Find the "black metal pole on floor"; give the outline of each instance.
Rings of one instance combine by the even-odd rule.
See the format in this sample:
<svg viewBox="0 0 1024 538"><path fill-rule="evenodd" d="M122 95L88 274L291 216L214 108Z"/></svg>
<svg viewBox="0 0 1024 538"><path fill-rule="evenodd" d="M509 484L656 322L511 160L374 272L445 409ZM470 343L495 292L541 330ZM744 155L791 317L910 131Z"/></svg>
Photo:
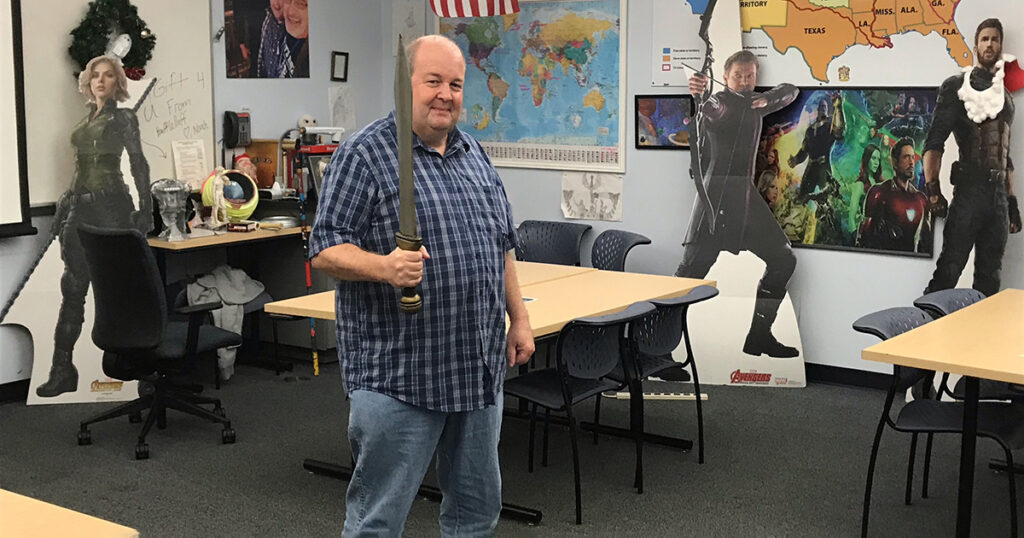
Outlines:
<svg viewBox="0 0 1024 538"><path fill-rule="evenodd" d="M348 467L313 459L305 459L302 465L305 469L315 474L342 480L349 481L352 475L352 470ZM543 515L541 511L518 505L502 502L501 516L508 519L524 522L531 525L536 525L541 522ZM440 502L442 498L442 493L438 488L424 484L419 487L419 495L429 500Z"/></svg>

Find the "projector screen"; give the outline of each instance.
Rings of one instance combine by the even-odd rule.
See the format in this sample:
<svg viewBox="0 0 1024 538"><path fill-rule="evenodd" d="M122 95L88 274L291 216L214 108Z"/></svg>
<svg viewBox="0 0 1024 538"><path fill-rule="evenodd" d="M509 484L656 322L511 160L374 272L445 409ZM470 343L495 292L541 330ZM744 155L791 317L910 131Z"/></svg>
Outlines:
<svg viewBox="0 0 1024 538"><path fill-rule="evenodd" d="M32 226L30 221L26 147L22 42L20 0L0 0L0 237L33 234L37 231Z"/></svg>

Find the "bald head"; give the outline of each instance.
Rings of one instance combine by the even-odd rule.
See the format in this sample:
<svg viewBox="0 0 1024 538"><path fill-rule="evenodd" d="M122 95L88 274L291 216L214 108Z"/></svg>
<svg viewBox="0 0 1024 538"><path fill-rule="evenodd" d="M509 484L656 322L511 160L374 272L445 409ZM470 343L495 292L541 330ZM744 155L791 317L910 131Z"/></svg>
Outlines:
<svg viewBox="0 0 1024 538"><path fill-rule="evenodd" d="M462 90L465 76L466 64L461 51L455 43L446 37L435 35L420 37L408 46L407 53L410 63L410 78L412 93L412 124L413 130L425 144L437 149L439 153L444 154L447 142L447 135L454 129L460 116L463 99Z"/></svg>
<svg viewBox="0 0 1024 538"><path fill-rule="evenodd" d="M465 66L465 61L461 50L456 43L446 36L436 35L430 35L422 36L416 39L406 47L406 53L409 63L411 73L415 73L417 66L417 55L423 47L432 48L439 48L447 51L451 53L453 58L457 56L458 60Z"/></svg>

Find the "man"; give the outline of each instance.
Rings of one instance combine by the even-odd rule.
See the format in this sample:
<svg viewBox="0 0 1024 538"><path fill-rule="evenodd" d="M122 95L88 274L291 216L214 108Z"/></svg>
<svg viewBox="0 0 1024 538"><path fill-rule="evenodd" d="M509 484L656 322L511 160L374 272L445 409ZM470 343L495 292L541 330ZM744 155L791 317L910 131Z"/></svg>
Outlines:
<svg viewBox="0 0 1024 538"><path fill-rule="evenodd" d="M861 230L860 245L869 248L913 252L917 251L919 232L927 235L925 213L927 198L913 186L914 172L917 157L912 139L906 137L899 140L891 150L892 165L895 172L894 178L874 185L868 191L864 206L864 220Z"/></svg>
<svg viewBox="0 0 1024 538"><path fill-rule="evenodd" d="M974 53L979 65L969 72L948 78L940 87L931 128L926 139L924 156L925 192L928 196L929 209L938 216L947 216L942 249L932 278L925 292L952 288L957 282L972 249L976 250L973 288L989 296L999 291L1001 262L1009 233L1018 233L1021 228L1021 220L1012 180L1013 164L1008 154L1014 106L1010 93L1003 88L1002 59L1003 27L998 19L986 19L976 28ZM948 205L941 192L938 176L945 142L952 132L959 148L959 160L953 163L950 180L955 187L952 204Z"/></svg>
<svg viewBox="0 0 1024 538"><path fill-rule="evenodd" d="M392 113L351 136L336 152L326 172L324 187L312 234L310 253L314 267L339 279L336 292L338 343L345 384L350 398L349 436L356 468L347 493L344 536L399 535L428 465L436 450L438 479L444 496L440 519L443 536L491 534L499 516L501 484L497 458L505 367L526 363L534 349L529 321L519 289L512 252L517 237L501 180L479 144L456 127L462 105L465 62L456 44L441 36L424 36L408 46L413 94L413 141L417 218L425 246L416 252L393 248L398 224L398 170L396 121ZM413 316L399 311L400 288L420 285L423 310ZM504 312L506 308L511 322L506 342Z"/></svg>
<svg viewBox="0 0 1024 538"><path fill-rule="evenodd" d="M842 99L836 95L833 114L829 115L829 101L823 97L818 103L816 119L806 130L801 148L796 154L789 157L788 162L790 169L807 160L808 162L800 183L799 196L801 200L806 200L819 188L826 188L834 180L832 176L830 156L834 143L844 137L845 125L845 115L842 109Z"/></svg>
<svg viewBox="0 0 1024 538"><path fill-rule="evenodd" d="M770 331L796 263L788 240L754 184L754 164L764 116L783 108L796 98L799 89L786 83L764 93L754 92L758 70L757 58L748 51L740 51L729 57L725 64L726 89L715 94L704 102L699 112L699 128L705 131L709 146L701 156L700 170L706 170L705 177L695 178L706 187L710 208L700 196L696 200L684 246L683 258L676 272L679 277L704 278L723 250L737 254L742 250L748 250L766 262L766 270L759 284L753 320L743 348L744 352L753 355L767 354L772 357L796 357L799 351L777 341ZM696 97L703 95L707 86L707 77L697 74L690 78L690 91Z"/></svg>

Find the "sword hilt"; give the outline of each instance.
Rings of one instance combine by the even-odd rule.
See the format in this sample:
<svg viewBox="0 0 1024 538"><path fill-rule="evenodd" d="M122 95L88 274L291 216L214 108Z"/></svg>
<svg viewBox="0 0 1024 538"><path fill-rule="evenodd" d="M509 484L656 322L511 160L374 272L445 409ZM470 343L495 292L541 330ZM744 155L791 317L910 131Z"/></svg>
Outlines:
<svg viewBox="0 0 1024 538"><path fill-rule="evenodd" d="M417 287L403 287L399 306L402 311L409 314L414 314L419 312L422 307L422 299L418 292ZM418 236L408 236L399 232L395 234L397 247L406 251L419 251L422 245L422 238Z"/></svg>

